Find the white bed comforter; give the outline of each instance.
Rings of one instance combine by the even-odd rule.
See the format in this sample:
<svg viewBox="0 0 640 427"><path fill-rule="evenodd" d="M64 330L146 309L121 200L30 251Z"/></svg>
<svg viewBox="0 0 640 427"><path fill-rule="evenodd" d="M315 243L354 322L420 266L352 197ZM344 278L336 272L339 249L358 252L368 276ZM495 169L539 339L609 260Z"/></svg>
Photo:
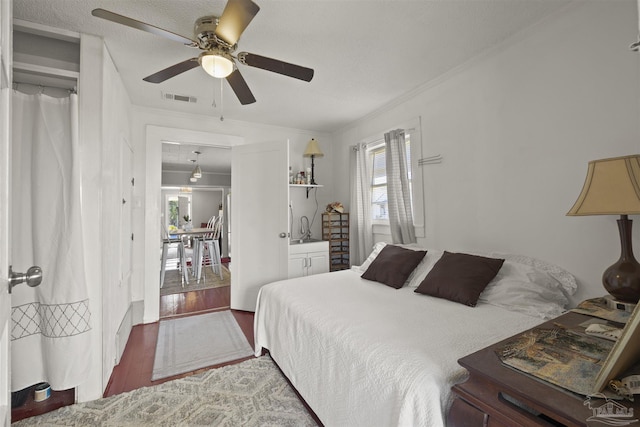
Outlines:
<svg viewBox="0 0 640 427"><path fill-rule="evenodd" d="M457 364L457 359L538 324L543 320L486 304L480 304L474 308L444 300L414 293L414 288L396 289L360 278L357 272L346 270L271 283L264 286L259 293L255 319L255 335L256 355L266 348L288 378L326 426L442 426L451 400L451 386L465 379L467 372Z"/></svg>

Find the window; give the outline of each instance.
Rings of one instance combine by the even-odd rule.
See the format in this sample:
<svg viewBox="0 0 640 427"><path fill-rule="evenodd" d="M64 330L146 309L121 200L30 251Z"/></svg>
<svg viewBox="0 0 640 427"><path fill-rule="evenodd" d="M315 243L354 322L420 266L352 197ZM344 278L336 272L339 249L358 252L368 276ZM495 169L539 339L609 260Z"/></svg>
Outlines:
<svg viewBox="0 0 640 427"><path fill-rule="evenodd" d="M377 144L370 149L372 166L371 201L372 205L371 209L372 215L373 222L387 222L389 218L388 213L387 185L386 168L386 150L384 145ZM411 191L409 197L411 198L412 210L413 212L413 198L411 164L411 156L410 133L405 133L407 163L408 167L407 173Z"/></svg>
<svg viewBox="0 0 640 427"><path fill-rule="evenodd" d="M173 193L169 193L165 195L165 227L176 226L174 227L181 228L185 222L184 216L188 216L191 217L191 194Z"/></svg>

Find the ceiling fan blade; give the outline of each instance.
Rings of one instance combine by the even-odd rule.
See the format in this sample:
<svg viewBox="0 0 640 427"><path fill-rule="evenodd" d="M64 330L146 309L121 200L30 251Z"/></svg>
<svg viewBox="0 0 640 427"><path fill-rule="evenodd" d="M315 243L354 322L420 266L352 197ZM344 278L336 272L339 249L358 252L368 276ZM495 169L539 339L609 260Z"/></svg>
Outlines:
<svg viewBox="0 0 640 427"><path fill-rule="evenodd" d="M143 22L121 15L99 8L92 11L92 15L100 18L124 25L140 30L164 37L175 41L189 45L197 44L196 42L189 38L183 36Z"/></svg>
<svg viewBox="0 0 640 427"><path fill-rule="evenodd" d="M260 7L251 0L229 0L226 5L224 10L219 20L215 33L218 37L226 42L231 46L235 45L238 41L241 35L258 12Z"/></svg>
<svg viewBox="0 0 640 427"><path fill-rule="evenodd" d="M312 80L315 71L312 69L270 58L245 52L242 52L237 55L239 61L244 64L250 66L270 71L309 82Z"/></svg>
<svg viewBox="0 0 640 427"><path fill-rule="evenodd" d="M143 80L152 83L160 83L165 81L182 73L192 69L199 66L198 58L191 58L162 70L144 78Z"/></svg>
<svg viewBox="0 0 640 427"><path fill-rule="evenodd" d="M237 68L234 72L229 75L226 79L242 105L247 105L256 102L256 100L243 77Z"/></svg>

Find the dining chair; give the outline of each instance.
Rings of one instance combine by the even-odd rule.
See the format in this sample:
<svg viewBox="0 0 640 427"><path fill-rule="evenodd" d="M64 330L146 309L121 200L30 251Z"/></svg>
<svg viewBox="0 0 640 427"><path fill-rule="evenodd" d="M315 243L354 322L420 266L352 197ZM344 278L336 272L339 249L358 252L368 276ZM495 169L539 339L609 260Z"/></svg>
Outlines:
<svg viewBox="0 0 640 427"><path fill-rule="evenodd" d="M204 271L204 267L208 265L211 266L212 272L219 275L220 279L223 279L223 275L219 245L219 240L222 226L221 217L212 216L206 227L214 231L201 236L203 237L198 241L198 249L196 255L197 259L196 264L196 277L198 284Z"/></svg>
<svg viewBox="0 0 640 427"><path fill-rule="evenodd" d="M188 285L188 275L186 254L183 240L176 236L170 235L164 223L162 223L162 231L163 229L162 240L163 245L162 248L161 265L160 284L160 288L163 288L164 283L168 253L170 248L176 248L179 265L179 269L181 270L181 281L183 288L186 281Z"/></svg>

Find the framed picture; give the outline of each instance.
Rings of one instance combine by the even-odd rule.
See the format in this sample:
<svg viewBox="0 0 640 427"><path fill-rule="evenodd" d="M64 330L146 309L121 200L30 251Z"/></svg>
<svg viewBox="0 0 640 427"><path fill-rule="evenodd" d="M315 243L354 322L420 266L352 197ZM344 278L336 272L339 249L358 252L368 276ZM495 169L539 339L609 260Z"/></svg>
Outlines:
<svg viewBox="0 0 640 427"><path fill-rule="evenodd" d="M596 377L594 385L594 392L602 392L608 385L612 379L620 379L621 374L632 374L626 372L627 370L640 361L640 304L637 304L630 316L624 328L620 337L615 343L604 362L601 369ZM640 372L634 372L633 374L640 374Z"/></svg>

